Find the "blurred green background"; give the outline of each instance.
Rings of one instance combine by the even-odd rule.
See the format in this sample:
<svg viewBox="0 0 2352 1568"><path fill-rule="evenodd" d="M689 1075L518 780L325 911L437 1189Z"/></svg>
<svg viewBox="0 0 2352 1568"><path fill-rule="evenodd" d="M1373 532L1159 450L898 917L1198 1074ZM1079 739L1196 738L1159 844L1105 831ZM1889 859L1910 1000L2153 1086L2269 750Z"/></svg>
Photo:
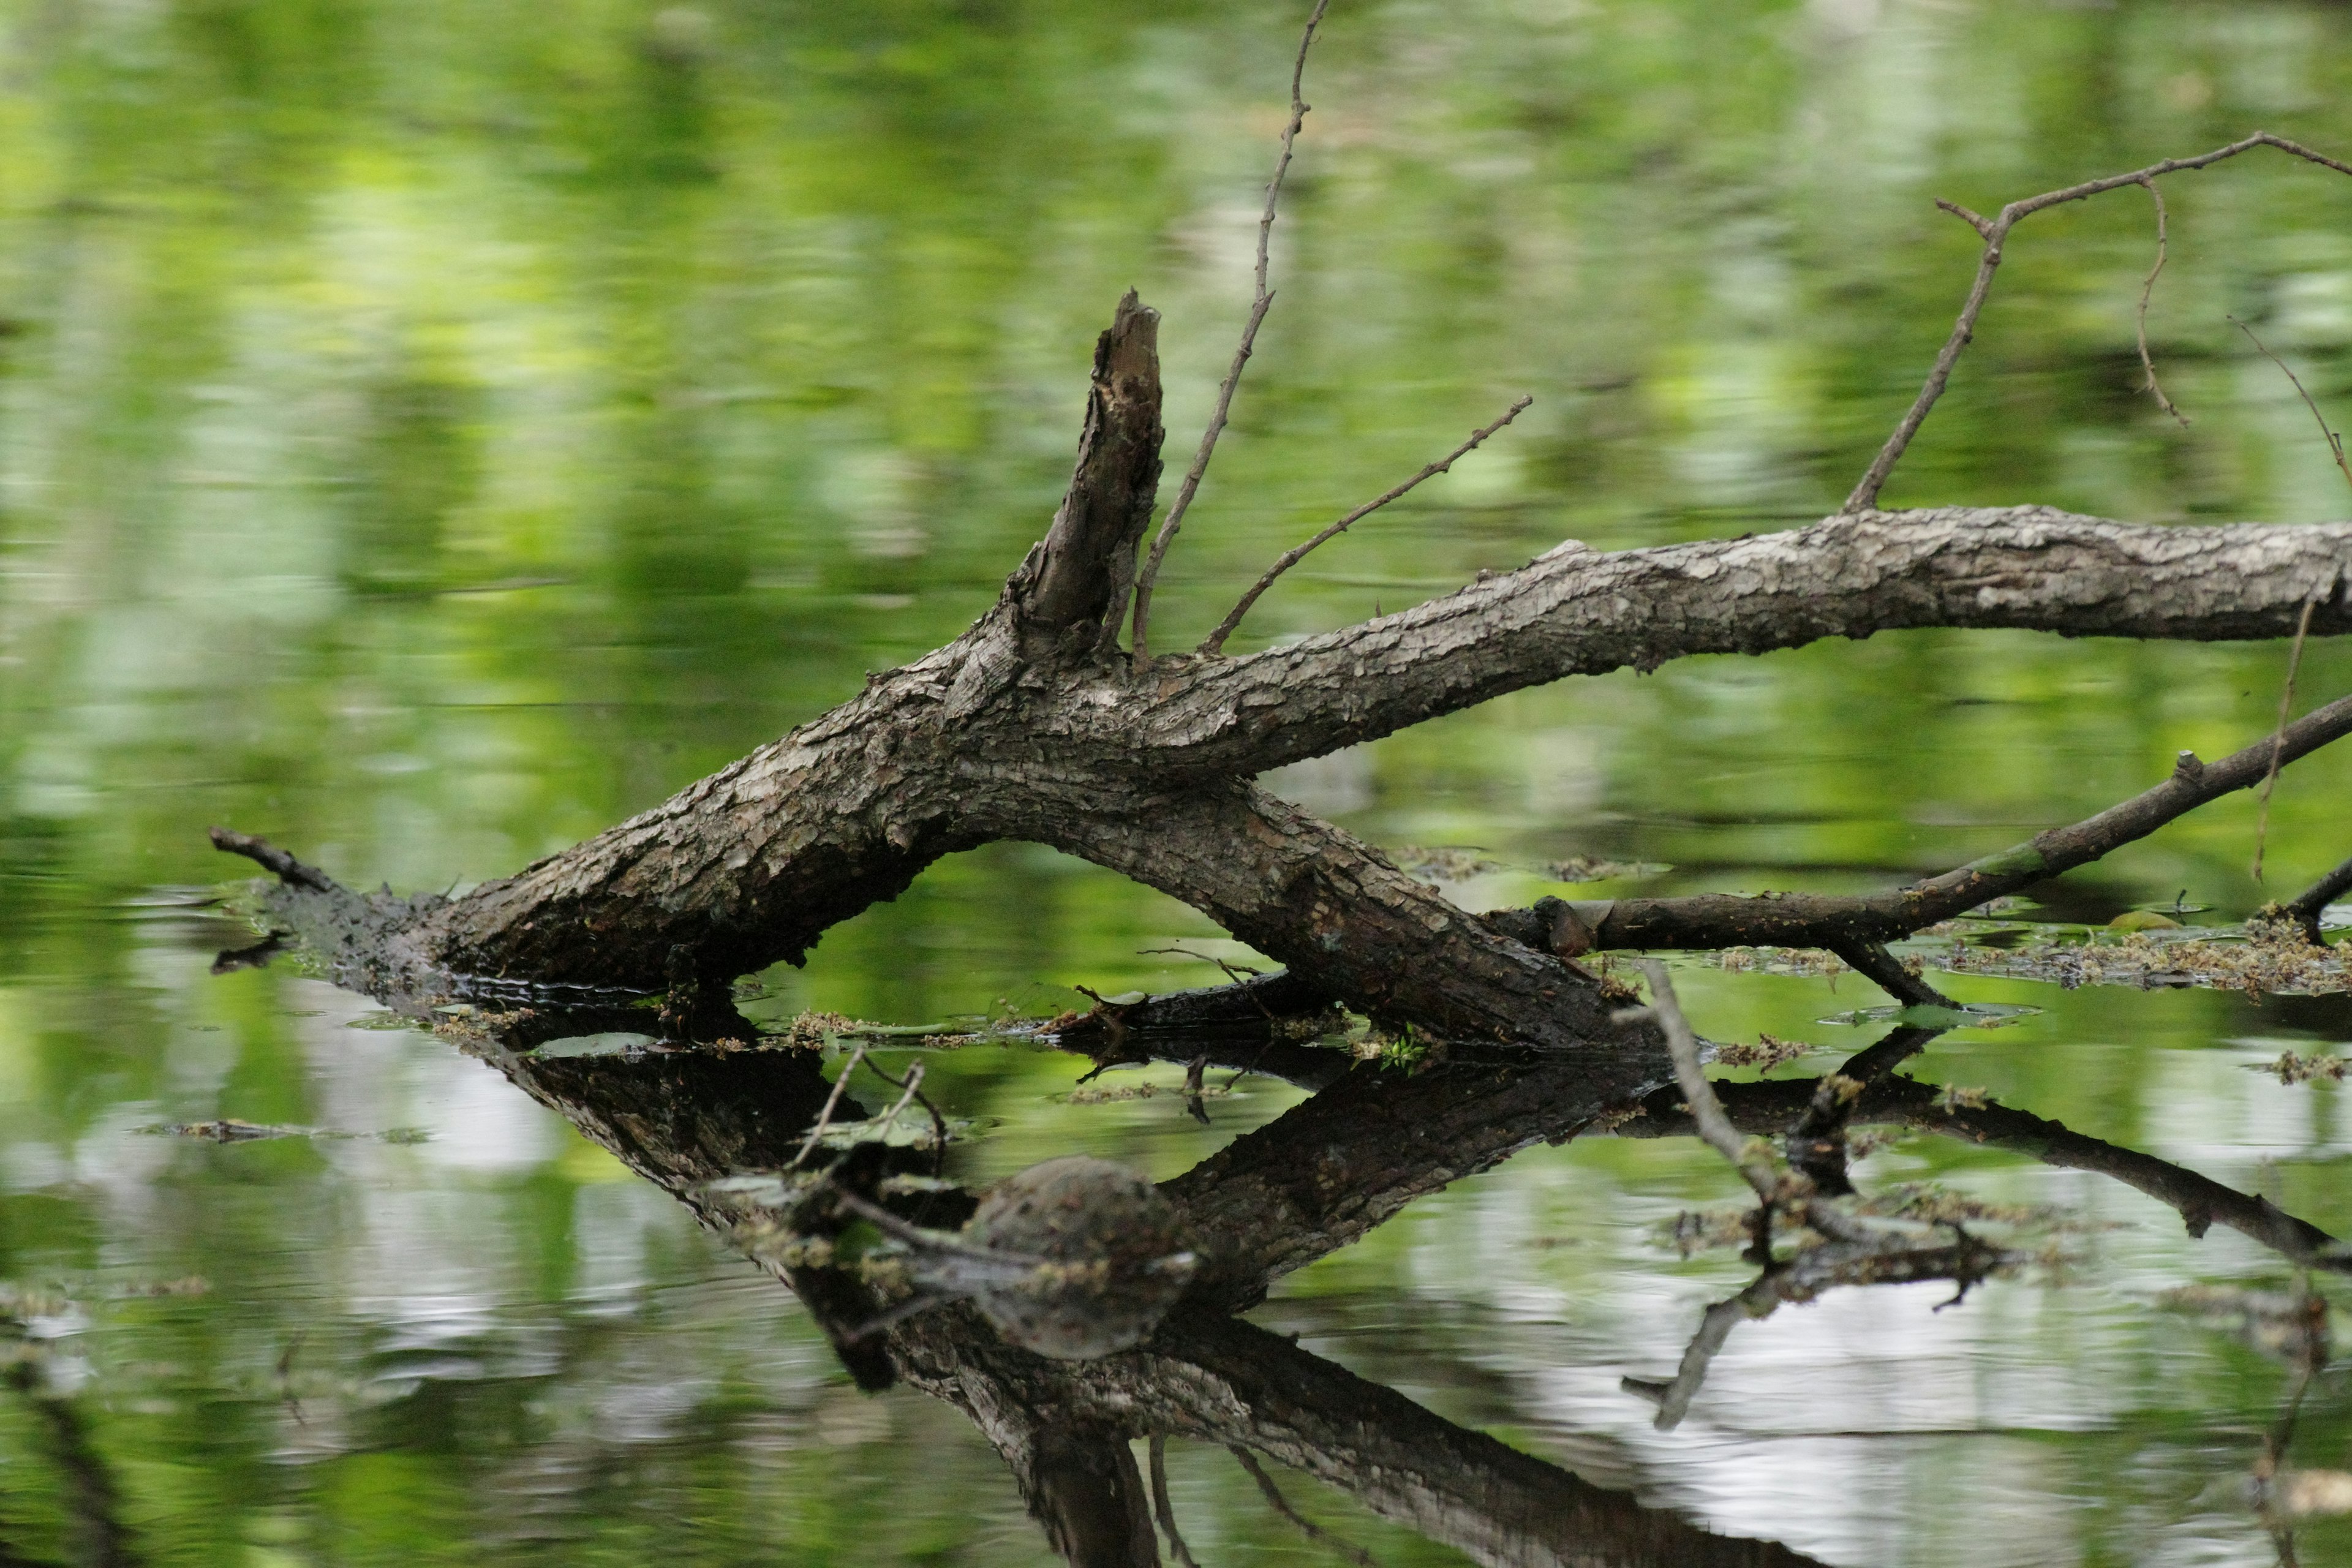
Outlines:
<svg viewBox="0 0 2352 1568"><path fill-rule="evenodd" d="M1302 6L894 0L867 5L367 0L0 0L0 1272L65 1399L0 1396L0 1542L37 1562L79 1562L77 1450L110 1472L142 1560L170 1563L1029 1562L1045 1550L983 1441L917 1395L857 1396L786 1297L490 1072L293 973L205 973L239 932L199 906L240 872L205 844L208 822L264 833L353 882L439 889L503 873L641 809L961 630L1042 531L1068 473L1093 337L1129 285L1162 311L1171 467L1189 454L1247 305L1250 253ZM1931 201L2000 202L2265 129L2352 153L2352 15L2337 5L1714 0L1337 1L1307 79L1312 112L1276 237L1276 303L1154 616L1170 647L1201 636L1271 556L1532 393L1535 407L1482 451L1292 574L1251 616L1235 650L1396 608L1577 536L1608 548L1781 526L1832 510L1915 391L1965 290L1977 241ZM1615 1378L1661 1374L1733 1265L1679 1262L1653 1225L1733 1184L1692 1149L1601 1142L1534 1152L1296 1279L1263 1317L1445 1411L1705 1521L1857 1563L2273 1562L2238 1484L2283 1374L2149 1302L2189 1277L2278 1279L2259 1253L2080 1179L1952 1148L1902 1145L1869 1169L2078 1205L2118 1223L2064 1279L1997 1287L1952 1314L1902 1290L1787 1313L1735 1339L1690 1425L1663 1436ZM1861 888L2003 845L2269 730L2286 650L1915 633L1531 691L1268 782L1388 846L1475 846L1501 867L1454 889L1481 908L1545 891L1544 865L1580 853L1672 866L1645 889ZM2172 247L2148 330L2184 430L2138 392L2132 316L2155 237L2137 191L2030 220L1951 391L1887 490L1889 504L2046 502L2140 521L2340 518L2352 499L2295 392L2224 320L2250 321L2335 416L2352 416L2352 180L2263 155L2169 182ZM2046 1009L2011 1028L1951 1037L1920 1067L2352 1226L2339 1093L2241 1069L2352 1032L2341 1005L1959 981L1960 994ZM911 1023L1215 977L1160 946L1229 952L1191 910L1030 846L956 857L768 982L770 1003ZM1247 1081L1198 1130L1173 1100L1067 1105L1079 1061L991 1051L933 1063L953 1108L1011 1132L958 1152L969 1180L1081 1146L1171 1174L1296 1097ZM2237 915L2346 855L2352 753L2292 769L2273 803L2267 888L2252 881L2252 802L2221 805L2069 884L2069 911L2096 919L2179 892ZM1685 987L1703 1031L1851 1048L1866 1032L1819 1024L1868 987L1696 970ZM1310 1552L1221 1455L1177 1448L1178 1508L1204 1563L1270 1562ZM138 1129L220 1115L430 1139L192 1147ZM1293 1491L1388 1561L1455 1561L1297 1482ZM2304 659L2306 701L2346 689L2352 656L2322 641ZM2345 1421L2319 1412L2306 1463L2344 1464Z"/></svg>

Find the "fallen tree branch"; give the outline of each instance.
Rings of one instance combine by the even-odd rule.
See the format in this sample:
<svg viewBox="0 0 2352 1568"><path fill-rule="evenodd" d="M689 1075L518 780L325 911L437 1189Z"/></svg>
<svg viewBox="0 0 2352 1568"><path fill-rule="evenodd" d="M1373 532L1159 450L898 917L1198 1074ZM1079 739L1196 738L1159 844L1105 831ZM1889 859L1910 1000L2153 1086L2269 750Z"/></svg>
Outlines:
<svg viewBox="0 0 2352 1568"><path fill-rule="evenodd" d="M1874 508L1889 475L1942 393L1959 357L1973 337L1976 322L1986 301L2010 231L2022 219L2042 210L2137 184L2154 192L2156 177L2177 172L2200 169L2259 147L2271 147L2341 174L2352 174L2352 167L2294 142L2261 132L2211 152L2185 159L2165 159L2139 170L2085 182L2008 204L1989 219L1954 203L1938 200L1937 205L1968 222L1984 241L1979 267L1964 305L1919 394L1847 499L1842 510L1849 514Z"/></svg>
<svg viewBox="0 0 2352 1568"><path fill-rule="evenodd" d="M2289 637L2310 600L2314 636L2352 631L2352 524L2160 526L2123 524L2037 507L1852 513L1788 531L1601 553L1571 540L1528 564L1410 609L1234 659L1160 663L1135 681L1096 698L1055 731L1110 769L1150 769L1157 778L1257 773L1382 736L1499 696L1573 676L1654 668L1696 654L1752 653L1910 628L2009 629L2200 641Z"/></svg>
<svg viewBox="0 0 2352 1568"><path fill-rule="evenodd" d="M1833 947L1856 941L1883 942L1922 929L2098 858L2227 794L2260 784L2274 757L2289 763L2352 731L2352 696L2315 710L2278 732L2219 761L2206 764L2184 752L2171 776L2141 794L2070 826L2058 828L1945 874L1879 894L1849 897L1814 894L1717 895L1617 900L1594 928L1596 946L1618 949L1718 948L1736 945Z"/></svg>
<svg viewBox="0 0 2352 1568"><path fill-rule="evenodd" d="M2325 908L2352 890L2352 858L2347 858L2291 901L2283 906L2283 912L2294 921L2310 942L2318 946L2324 940L2320 922Z"/></svg>
<svg viewBox="0 0 2352 1568"><path fill-rule="evenodd" d="M1268 285L1271 227L1276 221L1279 194L1292 159L1294 143L1310 107L1302 100L1304 67L1329 0L1318 0L1305 29L1293 67L1289 115L1281 136L1277 166L1267 186L1255 251L1253 304L1229 370L1219 389L1213 411L1198 448L1135 582L1131 653L1138 666L1149 664L1148 634L1150 600L1159 571L1199 488L1228 417L1233 396L1253 352L1255 336L1275 298Z"/></svg>
<svg viewBox="0 0 2352 1568"><path fill-rule="evenodd" d="M1370 501L1357 507L1281 556L1267 570L1195 650L1201 657L1218 657L1227 639L1259 598L1273 585L1276 579L1309 553L1366 517L1399 499L1434 475L1448 471L1454 464L1508 424L1533 403L1532 396L1522 395L1496 420L1475 431L1444 458L1431 463Z"/></svg>

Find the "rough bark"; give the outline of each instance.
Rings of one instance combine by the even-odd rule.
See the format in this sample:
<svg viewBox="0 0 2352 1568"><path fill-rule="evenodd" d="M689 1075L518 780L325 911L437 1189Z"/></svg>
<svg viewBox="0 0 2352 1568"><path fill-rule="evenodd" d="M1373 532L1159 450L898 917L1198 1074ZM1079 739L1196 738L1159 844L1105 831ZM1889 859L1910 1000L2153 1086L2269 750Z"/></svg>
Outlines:
<svg viewBox="0 0 2352 1568"><path fill-rule="evenodd" d="M1034 840L1111 867L1204 910L1325 995L1374 1016L1452 1035L1570 1047L1617 1033L1585 973L1452 906L1360 843L1248 785L1248 777L1538 683L1702 653L1751 652L1903 627L2016 627L2080 635L2218 638L2284 636L2307 609L2315 634L2351 626L2352 525L2140 527L2032 508L1857 513L1789 532L1603 554L1570 541L1528 565L1402 613L1243 658L1163 658L1136 670L1116 647L1139 538L1153 506L1160 436L1155 315L1129 294L1099 342L1074 479L1050 529L971 630L811 722L594 839L453 900L356 899L260 841L229 834L215 840L278 870L289 891L336 903L347 928L369 932L369 963L436 976L461 993L511 984L669 991L674 1002L728 976L803 955L828 927L898 893L939 856L998 837ZM1671 942L1672 931L1642 928L1640 906L1620 906L1602 933L1609 946Z"/></svg>

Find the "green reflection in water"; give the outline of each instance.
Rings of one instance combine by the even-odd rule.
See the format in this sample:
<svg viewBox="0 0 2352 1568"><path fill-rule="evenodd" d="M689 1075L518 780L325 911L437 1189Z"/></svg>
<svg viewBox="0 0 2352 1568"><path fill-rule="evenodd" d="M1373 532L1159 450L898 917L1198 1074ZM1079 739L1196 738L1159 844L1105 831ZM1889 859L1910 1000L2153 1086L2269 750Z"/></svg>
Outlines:
<svg viewBox="0 0 2352 1568"><path fill-rule="evenodd" d="M1171 431L1196 430L1231 345L1295 16L1207 0L1140 17L1071 4L424 6L363 0L216 0L102 9L26 3L0 28L0 1276L80 1304L41 1324L141 1552L152 1562L1033 1560L1039 1547L985 1446L943 1409L853 1394L793 1307L590 1147L430 1039L341 1028L360 1005L286 973L205 974L231 933L168 900L233 874L203 844L211 820L264 830L346 877L435 888L498 874L648 805L962 628L1040 531L1066 474L1091 337L1130 282L1165 312ZM1928 198L1978 206L2266 127L2340 152L2352 144L2347 19L2326 5L1818 4L1340 5L1314 68L1310 130L1278 237L1279 302L1159 605L1165 637L1199 635L1272 553L1533 391L1510 435L1288 579L1247 626L1261 642L1391 609L1573 536L1617 546L1809 520L1834 505L1917 383L1962 289L1973 244ZM1778 1319L1717 1374L1718 1426L1658 1440L1613 1383L1662 1369L1730 1266L1670 1262L1650 1223L1726 1186L1690 1149L1600 1142L1540 1152L1435 1200L1293 1282L1266 1316L1436 1406L1727 1528L1780 1536L1838 1561L2126 1563L2168 1550L2266 1560L2231 1485L2282 1381L2266 1363L2145 1310L2145 1295L2191 1275L2272 1277L2253 1252L2010 1158L1906 1144L1886 1168L2124 1217L2069 1286L1997 1288L1957 1316L1868 1301ZM1486 903L1544 890L1532 868L1579 852L1671 864L1657 888L1853 887L1991 849L2267 728L2284 653L1913 635L1528 692L1275 781L1385 844L1477 844L1507 868L1462 893ZM1888 494L1898 504L2038 500L2144 521L2342 516L2346 499L2299 402L2221 319L2252 319L2333 410L2352 384L2352 187L2286 161L2248 160L2172 185L2173 249L2150 327L2185 432L2136 395L2130 314L2152 238L2135 193L2022 229L1969 360ZM2048 990L1979 978L1958 994L2047 1008L2022 1026L1944 1042L1919 1069L2254 1186L2326 1226L2351 1227L2337 1089L2279 1088L2240 1066L2352 1028L2333 1005ZM1216 934L1167 900L1022 846L948 862L771 981L774 1004L909 1021L1214 977L1146 949ZM1295 1097L1245 1082L1202 1131L1169 1100L1064 1105L1078 1063L974 1054L934 1068L950 1110L1003 1124L961 1157L969 1180L1081 1146L1172 1174ZM2074 882L2084 915L2173 895L2246 910L2252 805L2216 807ZM0 1540L42 1562L78 1552L73 1457L37 1405L0 1397ZM1703 1029L1843 1042L1855 984L1699 973L1685 986ZM1179 1449L1177 1500L1203 1561L1271 1558L1295 1545L1230 1466ZM2289 774L2272 814L2273 890L2337 860L2350 761L2323 755ZM186 1145L132 1129L212 1117L434 1131L432 1142ZM1774 1378L1913 1359L1783 1437ZM1307 1496L1388 1563L1444 1554ZM2341 1461L2346 1426L2324 1403L2305 1427L2310 1463ZM2342 690L2352 659L2317 645L2304 689ZM208 1295L121 1295L200 1275Z"/></svg>

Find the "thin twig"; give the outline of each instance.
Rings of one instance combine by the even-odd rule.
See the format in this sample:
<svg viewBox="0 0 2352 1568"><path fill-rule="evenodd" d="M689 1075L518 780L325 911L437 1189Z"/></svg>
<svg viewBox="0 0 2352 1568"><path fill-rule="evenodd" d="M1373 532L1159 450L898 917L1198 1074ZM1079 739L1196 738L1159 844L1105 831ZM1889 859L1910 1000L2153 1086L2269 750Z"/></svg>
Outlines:
<svg viewBox="0 0 2352 1568"><path fill-rule="evenodd" d="M1164 1434L1155 1432L1150 1436L1148 1446L1150 1479L1155 1519L1181 1568L1199 1568L1175 1522L1169 1489L1165 1460L1166 1437Z"/></svg>
<svg viewBox="0 0 2352 1568"><path fill-rule="evenodd" d="M2292 369L2260 340L2244 321L2234 316L2227 316L2228 320L2243 332L2260 352L2280 368L2288 378L2317 422L2336 465L2348 482L2352 482L2352 466L2347 466L2343 438L2340 434L2330 428L2317 405Z"/></svg>
<svg viewBox="0 0 2352 1568"><path fill-rule="evenodd" d="M2151 394L2160 407L2186 428L2191 422L2167 396L2157 375L2147 342L2147 320L2154 286L2168 261L2168 215L2161 194L2152 176L2140 182L2149 194L2155 208L2157 226L2157 258L2145 279L2136 315L2136 328L2137 350L2145 375L2143 389Z"/></svg>
<svg viewBox="0 0 2352 1568"><path fill-rule="evenodd" d="M2352 166L2288 140L2261 132L2211 152L2186 159L2167 159L2133 172L2104 177L2008 204L1990 220L1941 199L1936 205L1970 223L1985 245L1968 298L1919 394L1840 510L1846 514L1875 508L1882 487L1942 393L1960 354L1969 344L2000 261L2008 233L2021 220L2045 208L2085 199L2129 185L2148 186L2157 176L2205 167L2264 145L2351 176Z"/></svg>
<svg viewBox="0 0 2352 1568"><path fill-rule="evenodd" d="M1407 493L1433 476L1449 470L1452 465L1511 422L1533 402L1531 395L1522 395L1496 420L1473 433L1443 459L1429 464L1413 476L1345 515L1301 544L1281 555L1196 650L1202 656L1215 656L1252 606L1281 574L1320 545L1349 529L1351 525Z"/></svg>
<svg viewBox="0 0 2352 1568"><path fill-rule="evenodd" d="M2270 763L2259 794L2256 846L2251 869L2253 880L2262 881L2270 801L2279 773L2284 732L2292 706L2300 665L2315 600L2305 601L2292 648L2271 749Z"/></svg>
<svg viewBox="0 0 2352 1568"><path fill-rule="evenodd" d="M1236 1444L1229 1449L1256 1483L1270 1506L1310 1539L1325 1543L1365 1568L1377 1568L1376 1560L1367 1552L1334 1535L1296 1511L1253 1454Z"/></svg>
<svg viewBox="0 0 2352 1568"><path fill-rule="evenodd" d="M1149 661L1148 630L1150 598L1159 570L1205 474L1220 436L1226 424L1233 397L1254 348L1255 337L1275 298L1268 285L1271 229L1276 220L1279 194L1292 159L1294 144L1309 108L1301 97L1306 59L1330 0L1318 0L1305 28L1294 64L1289 115L1281 136L1277 165L1266 188L1255 253L1253 304L1228 373L1220 386L1213 416L1137 579L1134 595L1132 656L1138 667Z"/></svg>
<svg viewBox="0 0 2352 1568"><path fill-rule="evenodd" d="M798 1169L816 1147L830 1124L831 1119L858 1065L865 1058L866 1047L862 1044L854 1048L850 1058L837 1078L820 1112L819 1117L803 1143L785 1169Z"/></svg>

